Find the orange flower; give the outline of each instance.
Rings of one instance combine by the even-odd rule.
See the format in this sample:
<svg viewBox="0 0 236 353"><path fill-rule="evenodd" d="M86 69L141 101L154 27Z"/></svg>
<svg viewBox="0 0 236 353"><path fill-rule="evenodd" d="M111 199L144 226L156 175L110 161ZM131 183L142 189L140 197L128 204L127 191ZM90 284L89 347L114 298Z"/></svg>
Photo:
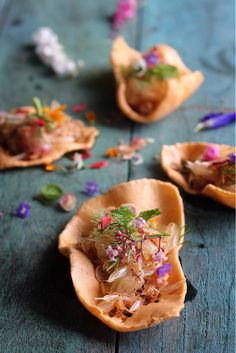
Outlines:
<svg viewBox="0 0 236 353"><path fill-rule="evenodd" d="M50 163L49 163L45 165L45 170L49 172L55 171L57 168L54 164Z"/></svg>
<svg viewBox="0 0 236 353"><path fill-rule="evenodd" d="M67 105L62 105L57 108L53 110L49 107L48 106L44 107L44 111L49 117L50 118L56 122L60 122L64 120L66 116L65 115L63 112L67 107Z"/></svg>
<svg viewBox="0 0 236 353"><path fill-rule="evenodd" d="M90 111L91 112L86 112L85 115L86 118L89 122L94 123L95 123L96 119L96 116L94 112Z"/></svg>
<svg viewBox="0 0 236 353"><path fill-rule="evenodd" d="M105 156L111 158L118 157L119 153L118 149L115 147L110 147L112 148L108 148L105 152Z"/></svg>

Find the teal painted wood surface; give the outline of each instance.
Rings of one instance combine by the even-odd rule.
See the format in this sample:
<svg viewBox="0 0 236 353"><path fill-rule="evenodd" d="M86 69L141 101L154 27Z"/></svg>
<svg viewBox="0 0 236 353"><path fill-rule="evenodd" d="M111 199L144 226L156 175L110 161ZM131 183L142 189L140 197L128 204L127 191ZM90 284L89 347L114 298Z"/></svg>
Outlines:
<svg viewBox="0 0 236 353"><path fill-rule="evenodd" d="M156 352L169 353L230 353L234 351L235 338L234 331L234 212L209 200L191 197L181 191L184 201L187 227L191 230L190 241L181 251L182 264L186 275L199 292L193 302L188 302L179 319L166 322L152 329L130 334L119 334L106 327L86 311L76 298L71 284L68 261L57 252L57 236L73 214L64 214L55 207L44 207L32 199L44 184L50 182L58 184L66 191L76 192L79 207L87 198L83 191L85 180L95 179L101 187L102 192L123 181L144 177L151 177L168 180L153 156L159 153L161 145L183 141L198 140L234 144L234 130L232 125L221 129L196 134L192 131L200 117L211 110L232 110L234 103L234 57L233 44L234 6L233 1L191 0L174 1L150 0L140 9L136 19L123 27L121 32L131 44L142 51L157 42L165 42L176 47L189 67L204 71L206 81L196 94L165 120L150 126L141 126L124 119L117 109L114 97L115 88L109 64L109 53L112 41L109 19L114 10L116 1L46 0L0 1L0 75L1 79L0 98L1 110L22 104L29 104L34 94L50 100L55 98L71 107L78 102L85 101L98 117L97 125L101 133L94 148L92 162L101 159L106 148L115 145L120 137L128 141L134 136L155 137L156 142L142 151L145 161L143 165L135 167L129 162L117 163L111 162L108 168L103 170L86 170L67 176L56 173L48 174L41 168L6 171L0 173L0 209L6 214L0 221L0 353L46 352L51 353L99 352L130 353ZM86 68L76 80L57 78L35 60L29 47L32 31L43 25L51 26L59 35L71 55L85 60ZM11 214L22 199L32 203L32 214L30 220L22 221Z"/></svg>

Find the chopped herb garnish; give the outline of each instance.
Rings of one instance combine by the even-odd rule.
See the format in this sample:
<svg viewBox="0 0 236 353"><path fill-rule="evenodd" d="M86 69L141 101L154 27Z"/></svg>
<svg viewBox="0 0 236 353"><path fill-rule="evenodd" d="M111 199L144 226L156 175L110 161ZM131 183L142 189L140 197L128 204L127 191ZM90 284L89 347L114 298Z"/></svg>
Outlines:
<svg viewBox="0 0 236 353"><path fill-rule="evenodd" d="M123 73L126 78L136 78L145 81L149 81L152 79L164 80L166 79L175 78L179 76L179 72L176 66L160 63L160 64L147 68L142 75L137 74L137 70L131 66L123 69Z"/></svg>
<svg viewBox="0 0 236 353"><path fill-rule="evenodd" d="M148 220L157 216L161 214L159 213L161 213L159 209L155 208L157 209L154 209L146 211L141 212L139 216L143 218L145 221L149 221Z"/></svg>

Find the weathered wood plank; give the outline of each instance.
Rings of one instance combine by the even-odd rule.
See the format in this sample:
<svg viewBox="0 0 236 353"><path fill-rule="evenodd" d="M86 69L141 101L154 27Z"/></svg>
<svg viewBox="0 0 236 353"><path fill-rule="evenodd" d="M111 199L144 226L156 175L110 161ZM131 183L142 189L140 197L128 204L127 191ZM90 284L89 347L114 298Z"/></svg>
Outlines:
<svg viewBox="0 0 236 353"><path fill-rule="evenodd" d="M145 49L156 42L167 42L176 47L190 67L202 69L207 77L206 83L189 101L169 118L151 126L138 126L126 121L113 121L116 114L114 99L114 87L111 73L107 70L108 58L111 42L108 19L115 6L115 1L45 1L22 0L12 2L12 8L0 41L1 50L0 65L1 78L0 107L7 108L20 104L28 104L35 95L68 103L70 107L75 103L85 101L97 114L101 135L93 152L93 161L101 159L105 149L115 144L120 137L128 140L133 135L156 137L156 143L143 151L146 163L135 168L127 163L112 164L105 170L96 171L86 170L70 176L47 174L40 168L0 173L0 208L9 213L14 210L18 202L24 199L31 200L43 184L51 182L61 185L66 191L72 191L77 194L80 205L87 197L82 193L85 180L96 179L103 191L122 181L142 177L155 177L166 180L158 162L152 159L163 143L200 139L214 142L233 143L234 134L232 126L216 131L194 134L193 129L199 117L211 109L232 108L233 102L232 53L230 49L233 37L230 29L233 23L232 2L224 3L201 0L197 3L185 0L181 2L149 1L137 20L124 28L123 33L130 43ZM57 235L71 216L61 213L55 208L44 207L32 200L32 217L27 221L21 221L8 214L0 221L1 294L0 347L4 353L29 351L34 352L116 352L160 352L227 353L233 351L234 342L232 273L234 273L233 232L233 212L209 201L194 198L183 194L185 205L187 226L192 230L192 245L185 246L181 253L185 273L199 292L194 302L188 303L180 318L139 333L116 335L88 313L79 303L72 289L67 261L58 254L56 247ZM77 80L61 80L51 76L44 68L35 61L27 48L23 49L29 42L32 33L39 25L49 25L59 34L69 53L86 61L86 69Z"/></svg>
<svg viewBox="0 0 236 353"><path fill-rule="evenodd" d="M193 130L199 118L207 112L233 108L234 100L233 77L231 73L233 65L233 34L230 29L234 22L232 13L233 9L233 2L224 4L219 1L202 1L198 2L190 1L155 1L148 3L144 10L144 26L141 30L142 42L141 48L143 51L155 43L160 42L168 43L177 49L191 68L202 70L207 78L202 88L177 111L161 122L147 127L135 125L134 135L143 136L148 136L156 138L156 143L142 152L145 157L144 165L137 167L131 166L130 175L131 179L147 176L168 180L161 169L160 164L152 159L154 154L159 154L162 144L171 144L182 141L201 140L219 143L234 144L235 131L232 125L221 129L195 134ZM234 284L235 263L234 258L234 212L211 201L188 196L181 191L184 201L186 220L187 227L192 231L189 237L191 244L185 245L181 251L183 266L186 275L198 291L195 301L187 303L179 319L174 321L166 322L153 329L133 334L122 334L120 338L120 352L127 352L131 353L146 352L180 353L184 352L199 353L203 352L212 353L233 353L235 340L233 320ZM227 17L227 25L222 28L222 21Z"/></svg>
<svg viewBox="0 0 236 353"><path fill-rule="evenodd" d="M75 192L78 197L78 206L88 198L83 192L84 185L87 180L95 179L104 191L114 185L127 179L128 167L126 163L118 164L113 163L104 171L86 170L67 176L55 173L48 174L40 168L7 171L0 174L0 209L7 213L1 221L1 248L0 252L1 262L1 289L0 351L5 353L28 352L112 352L115 348L116 333L104 326L84 309L75 296L70 279L68 260L59 255L57 249L57 236L72 215L59 212L56 207L44 207L31 199L44 184L51 182L59 185L66 191ZM5 109L22 104L29 104L33 96L37 95L48 100L55 99L67 103L70 108L76 103L85 101L90 109L96 112L101 135L96 144L91 162L101 159L106 148L114 145L120 137L129 140L130 130L130 122L118 120L114 100L114 84L111 72L107 71L109 53L111 44L110 25L107 19L114 11L115 1L107 3L100 1L92 2L74 1L40 1L25 0L14 2L1 39L1 58L0 62L1 82L0 106ZM58 33L68 52L73 56L85 60L86 68L77 80L65 80L54 77L41 65L35 59L28 47L33 31L41 25L48 25ZM32 201L32 214L30 220L22 221L10 215L21 200ZM130 31L129 40L133 39L135 22L125 29Z"/></svg>

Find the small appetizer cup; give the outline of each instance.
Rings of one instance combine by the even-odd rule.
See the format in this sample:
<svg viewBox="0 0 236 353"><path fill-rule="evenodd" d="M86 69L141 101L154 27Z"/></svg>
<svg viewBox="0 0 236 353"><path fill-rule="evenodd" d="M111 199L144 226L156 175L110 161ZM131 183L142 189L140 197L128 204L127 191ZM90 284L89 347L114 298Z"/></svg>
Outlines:
<svg viewBox="0 0 236 353"><path fill-rule="evenodd" d="M161 151L160 159L161 165L163 169L167 174L170 178L183 188L187 193L195 195L201 195L209 197L222 204L232 208L236 207L235 193L221 188L212 184L207 184L203 189L199 191L192 188L186 180L181 172L182 164L183 161L195 161L203 154L205 149L212 144L204 142L188 142L184 143L178 143L174 145L163 145ZM227 145L217 145L220 150L220 157L226 157L230 153L236 151L235 148Z"/></svg>
<svg viewBox="0 0 236 353"><path fill-rule="evenodd" d="M104 194L93 198L87 201L80 207L75 215L62 232L59 237L59 251L70 259L72 280L77 295L82 304L94 315L107 325L115 330L123 332L127 332L139 330L153 326L165 320L178 317L184 306L184 302L186 291L186 281L178 256L181 245L178 245L168 253L168 261L173 266L169 276L168 283L172 286L172 290L161 293L159 301L144 305L135 312L132 317L128 317L125 321L117 317L111 317L103 312L98 306L95 298L101 296L102 294L99 282L95 276L95 270L94 266L86 254L81 251L80 244L81 238L88 235L94 227L91 221L91 215L109 207L118 207L122 204L127 203L134 203L138 211L154 208L160 208L161 214L158 218L159 222L164 226L173 221L182 231L184 226L184 216L182 200L176 187L172 184L152 179L141 179L123 183L114 187Z"/></svg>
<svg viewBox="0 0 236 353"><path fill-rule="evenodd" d="M115 39L111 52L111 62L117 85L117 103L122 112L129 118L140 123L150 123L162 119L175 110L189 97L193 94L202 83L204 79L203 74L199 71L193 72L185 66L177 52L171 47L164 44L160 44L155 47L163 64L171 65L177 68L179 75L178 77L161 80L150 90L149 84L143 84L140 90L133 86L128 87L127 82L122 71L125 68L142 59L142 54L129 46L121 36ZM144 114L131 106L135 104L137 107L142 105L146 107L151 106Z"/></svg>

